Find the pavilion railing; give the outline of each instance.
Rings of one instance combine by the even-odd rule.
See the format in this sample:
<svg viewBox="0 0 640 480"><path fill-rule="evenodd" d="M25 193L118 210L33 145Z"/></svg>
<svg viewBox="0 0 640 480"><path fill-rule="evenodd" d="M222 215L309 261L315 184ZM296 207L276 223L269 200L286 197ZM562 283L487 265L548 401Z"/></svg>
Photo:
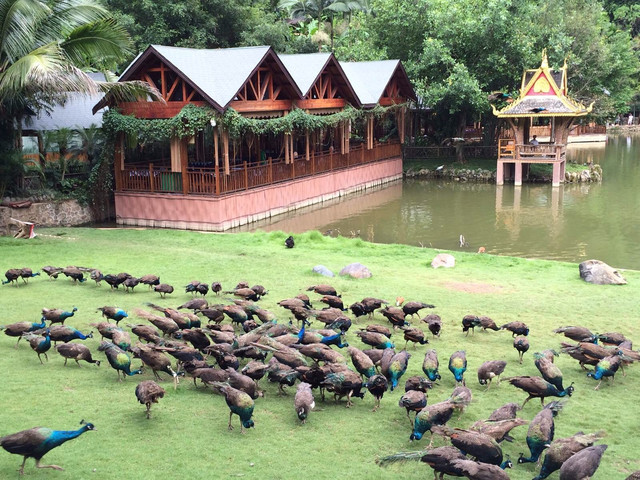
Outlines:
<svg viewBox="0 0 640 480"><path fill-rule="evenodd" d="M173 172L167 167L158 167L153 164L128 166L116 173L116 191L152 192L157 193L178 193L200 195L220 195L260 187L324 173L401 156L401 144L397 141L374 145L373 149L367 150L363 144L353 147L345 154L329 151L312 154L308 160L301 156L286 164L282 159L273 160L269 158L263 165L250 165L246 162L232 166L228 175L223 170L220 166L217 177L215 168L187 168L181 172Z"/></svg>

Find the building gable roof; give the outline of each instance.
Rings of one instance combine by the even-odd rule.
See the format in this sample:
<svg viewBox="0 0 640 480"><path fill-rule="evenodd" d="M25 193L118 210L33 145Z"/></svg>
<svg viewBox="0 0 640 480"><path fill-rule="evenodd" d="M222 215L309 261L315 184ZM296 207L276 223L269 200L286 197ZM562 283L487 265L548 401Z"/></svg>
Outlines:
<svg viewBox="0 0 640 480"><path fill-rule="evenodd" d="M383 60L381 61L357 62L340 62L340 65L344 71L359 99L362 106L367 107L372 107L376 105L383 96L386 88L394 76L398 76L408 98L417 99L405 70L399 60Z"/></svg>
<svg viewBox="0 0 640 480"><path fill-rule="evenodd" d="M519 98L501 110L497 110L493 105L494 114L500 118L515 117L583 116L592 111L593 103L588 107L568 96L567 89L566 60L560 71L554 71L549 68L546 52L543 52L542 63L538 69L526 70L523 75Z"/></svg>
<svg viewBox="0 0 640 480"><path fill-rule="evenodd" d="M303 97L306 97L321 75L330 67L334 67L343 80L342 85L344 87L347 100L357 104L359 101L358 97L340 64L332 53L315 53L313 54L280 54L279 57L289 72L299 88Z"/></svg>
<svg viewBox="0 0 640 480"><path fill-rule="evenodd" d="M199 49L151 45L121 74L120 81L125 81L131 79L149 56L154 55L158 57L190 84L213 106L222 112L263 62L270 57L274 60L275 65L288 80L297 97L302 95L284 65L270 46L229 48L225 49Z"/></svg>

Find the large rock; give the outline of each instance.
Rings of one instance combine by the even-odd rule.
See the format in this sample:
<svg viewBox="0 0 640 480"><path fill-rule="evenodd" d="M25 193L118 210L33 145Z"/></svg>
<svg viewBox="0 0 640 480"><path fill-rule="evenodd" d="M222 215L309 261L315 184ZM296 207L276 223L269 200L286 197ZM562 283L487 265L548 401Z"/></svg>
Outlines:
<svg viewBox="0 0 640 480"><path fill-rule="evenodd" d="M431 265L434 268L444 267L447 268L453 268L455 265L455 259L452 255L444 253L440 253L432 260Z"/></svg>
<svg viewBox="0 0 640 480"><path fill-rule="evenodd" d="M372 275L371 271L365 266L359 263L353 263L344 267L338 274L342 276L348 275L354 278L370 278Z"/></svg>
<svg viewBox="0 0 640 480"><path fill-rule="evenodd" d="M323 265L317 265L313 267L312 271L321 275L328 277L333 277L335 276L333 272Z"/></svg>
<svg viewBox="0 0 640 480"><path fill-rule="evenodd" d="M588 260L579 264L580 277L587 282L600 285L605 285L609 284L620 285L627 284L627 282L618 271L600 260Z"/></svg>

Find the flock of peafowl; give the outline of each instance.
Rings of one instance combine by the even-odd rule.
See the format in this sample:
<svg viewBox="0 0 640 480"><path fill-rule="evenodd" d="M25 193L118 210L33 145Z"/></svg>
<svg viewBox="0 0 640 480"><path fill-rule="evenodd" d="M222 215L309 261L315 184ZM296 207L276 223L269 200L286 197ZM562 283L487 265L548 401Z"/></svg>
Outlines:
<svg viewBox="0 0 640 480"><path fill-rule="evenodd" d="M477 371L478 388L468 377L466 352L462 348L445 357L434 347L442 335L460 335L459 346L495 331L508 331L521 364L529 347L529 327L519 320L499 326L488 316L465 315L457 332L447 330L438 314L419 315L436 307L430 304L397 297L393 302L368 296L345 306L342 296L329 284L312 285L295 296L277 301L278 311L263 309L260 300L270 292L264 287L243 282L224 292L220 283L191 282L182 287L191 298L173 309L145 301L129 312L110 304L94 307L104 320L91 323L101 337L97 353L81 342L95 335L68 326L79 309L42 306L40 319L0 326L6 335L16 338L15 349L24 337L43 364L52 348L65 360L84 361L99 366L104 357L120 381L150 370L155 378L139 381L132 392L150 420L152 404L172 401L161 384L166 374L177 390L181 380L190 377L197 389L199 382L224 397L229 413L228 429L233 430L233 416L239 417L240 433L254 427L254 413L260 417L260 402L265 393L259 382L265 377L284 395L286 387L296 387L295 397L283 395L282 402L292 402L291 411L302 423L314 421L314 407L329 394L349 408L368 391L373 398L373 412L380 410L383 395L396 395L410 422L406 437L418 442L429 432L429 443L422 450L383 455L376 460L381 466L411 460L423 461L434 470L434 479L450 476L484 480L509 479L507 469L515 465L502 451L501 442L513 442L512 429L528 425L526 445L516 464L539 463L539 472L534 480L545 479L558 470L560 480L578 480L592 477L608 445L598 443L606 433L600 430L555 439L554 422L574 390L574 384L566 382L554 360L560 353L574 357L599 389L604 378L612 384L616 373L640 358L629 340L617 332L595 334L581 326L562 326L553 331L573 342L561 341L560 348L537 351L531 356L540 376L504 376L510 360L493 358L489 350ZM37 468L62 469L56 465L42 465L41 458L50 450L95 428L83 420L81 429L66 431L37 427L0 437L0 447L24 458L19 471L23 474L27 458L35 458ZM105 281L113 291L122 286L128 293L143 283L163 297L174 293L174 286L162 283L156 275L105 274L93 268L44 266L41 270L53 281L62 273L76 283ZM472 398L489 389L504 389L501 380L519 390L508 389L511 397L521 394L521 403L508 402L485 419L470 421L467 428L451 428L447 424L456 413L461 419ZM444 401L431 403L428 394L442 388L440 361L444 361L457 385ZM27 268L11 268L2 283L22 288L39 273ZM419 354L424 376L405 376L409 362ZM518 417L529 400L541 399L531 420ZM433 448L434 435L448 444ZM293 248L291 236L285 246ZM403 350L395 347L404 340Z"/></svg>

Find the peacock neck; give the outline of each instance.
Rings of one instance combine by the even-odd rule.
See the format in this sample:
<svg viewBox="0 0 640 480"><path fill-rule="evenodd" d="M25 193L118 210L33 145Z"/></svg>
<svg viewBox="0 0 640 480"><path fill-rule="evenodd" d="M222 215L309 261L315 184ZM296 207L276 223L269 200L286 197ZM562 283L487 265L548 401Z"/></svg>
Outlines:
<svg viewBox="0 0 640 480"><path fill-rule="evenodd" d="M47 444L50 445L50 449L60 445L69 440L76 438L89 429L86 424L79 429L72 431L53 431L47 440Z"/></svg>

